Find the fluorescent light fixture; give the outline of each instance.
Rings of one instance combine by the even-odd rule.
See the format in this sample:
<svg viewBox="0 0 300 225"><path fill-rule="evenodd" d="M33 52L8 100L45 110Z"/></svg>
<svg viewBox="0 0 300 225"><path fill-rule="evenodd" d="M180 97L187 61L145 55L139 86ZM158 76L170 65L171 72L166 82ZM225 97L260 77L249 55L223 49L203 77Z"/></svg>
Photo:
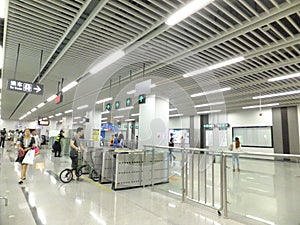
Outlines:
<svg viewBox="0 0 300 225"><path fill-rule="evenodd" d="M103 120L107 120L109 118L101 118L101 122Z"/></svg>
<svg viewBox="0 0 300 225"><path fill-rule="evenodd" d="M136 93L136 90L132 90L130 91L127 92L128 95Z"/></svg>
<svg viewBox="0 0 300 225"><path fill-rule="evenodd" d="M156 84L152 84L151 83L150 88L152 88L156 87Z"/></svg>
<svg viewBox="0 0 300 225"><path fill-rule="evenodd" d="M122 50L120 50L110 55L102 61L94 66L89 72L92 74L94 74L100 71L105 68L111 64L115 62L124 56L125 56L125 52Z"/></svg>
<svg viewBox="0 0 300 225"><path fill-rule="evenodd" d="M108 98L107 98L97 101L96 104L99 104L110 101L114 98L110 97Z"/></svg>
<svg viewBox="0 0 300 225"><path fill-rule="evenodd" d="M196 12L207 5L208 4L214 0L195 0L188 3L180 9L171 15L165 22L168 26L172 26L178 23Z"/></svg>
<svg viewBox="0 0 300 225"><path fill-rule="evenodd" d="M43 103L41 103L38 105L36 106L39 108L43 107L45 105L44 101Z"/></svg>
<svg viewBox="0 0 300 225"><path fill-rule="evenodd" d="M109 122L103 121L105 122L100 122L103 124L107 124Z"/></svg>
<svg viewBox="0 0 300 225"><path fill-rule="evenodd" d="M22 120L26 117L24 116L22 116L18 119L21 120Z"/></svg>
<svg viewBox="0 0 300 225"><path fill-rule="evenodd" d="M35 108L31 109L31 112L35 112L37 110L36 106Z"/></svg>
<svg viewBox="0 0 300 225"><path fill-rule="evenodd" d="M182 114L172 114L174 115L169 115L169 117L179 117L184 115Z"/></svg>
<svg viewBox="0 0 300 225"><path fill-rule="evenodd" d="M49 118L53 118L55 116L51 115L50 114Z"/></svg>
<svg viewBox="0 0 300 225"><path fill-rule="evenodd" d="M50 102L54 100L57 96L55 93L54 95L50 96L47 100L47 102Z"/></svg>
<svg viewBox="0 0 300 225"><path fill-rule="evenodd" d="M299 77L300 75L300 73L294 73L296 74L292 74L278 77L274 78L268 79L269 82L272 82L282 80L293 78Z"/></svg>
<svg viewBox="0 0 300 225"><path fill-rule="evenodd" d="M140 113L134 113L136 114L131 114L131 116L140 116Z"/></svg>
<svg viewBox="0 0 300 225"><path fill-rule="evenodd" d="M26 114L27 115L29 115L33 112L30 111L29 110Z"/></svg>
<svg viewBox="0 0 300 225"><path fill-rule="evenodd" d="M218 63L214 65L208 67L209 70L212 70L227 66L233 64L240 62L246 59L242 56L240 57L235 58L219 63Z"/></svg>
<svg viewBox="0 0 300 225"><path fill-rule="evenodd" d="M77 124L79 122L73 122L73 124Z"/></svg>
<svg viewBox="0 0 300 225"><path fill-rule="evenodd" d="M130 122L135 121L135 119L126 119L125 122Z"/></svg>
<svg viewBox="0 0 300 225"><path fill-rule="evenodd" d="M219 89L211 91L204 92L193 94L192 93L191 97L197 97L206 95L218 93L227 91L231 90L231 87L227 87L225 88Z"/></svg>
<svg viewBox="0 0 300 225"><path fill-rule="evenodd" d="M120 115L122 116L118 116L112 117L116 119L119 118L124 118L124 115Z"/></svg>
<svg viewBox="0 0 300 225"><path fill-rule="evenodd" d="M88 105L83 105L76 108L79 110L83 109L88 108Z"/></svg>
<svg viewBox="0 0 300 225"><path fill-rule="evenodd" d="M243 56L235 58L219 63L206 67L190 72L187 73L182 76L185 78L197 75L203 73L213 70L230 65L236 63L240 62L246 59Z"/></svg>
<svg viewBox="0 0 300 225"><path fill-rule="evenodd" d="M283 96L296 94L300 94L300 90L296 90L296 91L283 92L281 93L271 94L258 96L254 96L253 99L262 99L267 98L278 97Z"/></svg>
<svg viewBox="0 0 300 225"><path fill-rule="evenodd" d="M193 107L197 108L206 107L211 106L220 105L225 103L223 102L217 102L213 103L211 103L196 105Z"/></svg>
<svg viewBox="0 0 300 225"><path fill-rule="evenodd" d="M108 114L111 112L109 111L105 111L100 113L101 115Z"/></svg>
<svg viewBox="0 0 300 225"><path fill-rule="evenodd" d="M68 84L68 85L63 88L62 89L63 94L65 92L66 92L77 85L79 83L76 81L74 81Z"/></svg>
<svg viewBox="0 0 300 225"><path fill-rule="evenodd" d="M43 118L41 119L43 120L47 120L49 118L45 117Z"/></svg>
<svg viewBox="0 0 300 225"><path fill-rule="evenodd" d="M68 110L64 112L65 114L73 112L73 110Z"/></svg>
<svg viewBox="0 0 300 225"><path fill-rule="evenodd" d="M206 67L204 68L203 68L190 72L187 73L182 76L185 78L197 75L198 74L204 73L209 71L210 70Z"/></svg>
<svg viewBox="0 0 300 225"><path fill-rule="evenodd" d="M134 106L128 106L130 107L126 107L118 109L118 111L121 111L130 110L134 108Z"/></svg>
<svg viewBox="0 0 300 225"><path fill-rule="evenodd" d="M57 117L63 115L61 114L63 113L58 113L54 115Z"/></svg>
<svg viewBox="0 0 300 225"><path fill-rule="evenodd" d="M268 107L277 106L280 104L278 103L274 103L270 104L258 105L248 106L242 107L242 109L246 109L259 108L263 108Z"/></svg>
<svg viewBox="0 0 300 225"><path fill-rule="evenodd" d="M172 108L168 110L170 111L168 112L175 111L177 110L177 108Z"/></svg>
<svg viewBox="0 0 300 225"><path fill-rule="evenodd" d="M85 122L83 121L79 121L79 123L83 124Z"/></svg>
<svg viewBox="0 0 300 225"><path fill-rule="evenodd" d="M221 112L221 110L212 110L208 111L200 111L196 113L198 114L207 114L214 113Z"/></svg>
<svg viewBox="0 0 300 225"><path fill-rule="evenodd" d="M76 120L82 118L79 116L73 118Z"/></svg>
<svg viewBox="0 0 300 225"><path fill-rule="evenodd" d="M246 217L256 220L262 222L266 224L273 225L275 225L275 223L271 221L266 220L255 216L250 215L246 215Z"/></svg>

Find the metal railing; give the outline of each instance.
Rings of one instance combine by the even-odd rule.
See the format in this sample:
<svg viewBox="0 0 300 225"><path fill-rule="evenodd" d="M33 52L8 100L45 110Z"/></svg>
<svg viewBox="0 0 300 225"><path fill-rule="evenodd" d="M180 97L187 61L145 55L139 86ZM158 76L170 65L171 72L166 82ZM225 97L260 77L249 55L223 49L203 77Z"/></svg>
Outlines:
<svg viewBox="0 0 300 225"><path fill-rule="evenodd" d="M181 155L180 165L181 171L180 170L181 186L181 192L175 194L181 196L183 202L187 200L195 202L216 210L217 210L219 214L222 210L226 209L224 202L228 201L223 197L226 197L222 191L224 187L224 175L222 171L224 170L224 162L222 152L218 152L210 150L205 149L187 148L181 148L161 146L144 146L145 151L152 151L153 153L157 150L177 152ZM216 156L220 160L220 164L215 164ZM169 177L172 181L172 175L169 171ZM217 170L219 171L217 176L215 172ZM152 182L152 187L154 190L154 186ZM172 164L171 159L169 164ZM152 169L153 171L154 165L153 164ZM224 216L226 213L224 211Z"/></svg>
<svg viewBox="0 0 300 225"><path fill-rule="evenodd" d="M167 151L171 150L177 153L177 157L181 157L180 162L180 190L170 192L181 197L182 201L184 202L188 200L205 206L217 210L220 216L222 212L224 218L228 218L228 204L231 204L228 200L228 180L232 175L228 173L227 160L232 157L233 151L226 151L190 148L181 148L162 146L155 146L147 145L143 147L145 151L152 151L152 155L156 151ZM249 159L251 163L256 163L257 157L259 157L267 162L276 162L276 160L285 160L280 162L285 162L288 160L299 162L300 158L300 155L265 153L253 153L240 151L242 152L234 152L234 154L238 154L244 160ZM172 180L172 167L171 169L172 162L169 161L171 171L169 176L169 180ZM152 182L152 189L160 190L160 186L154 186ZM153 172L154 164L152 167L152 174ZM264 158L268 156L268 160ZM179 169L176 173L178 174Z"/></svg>

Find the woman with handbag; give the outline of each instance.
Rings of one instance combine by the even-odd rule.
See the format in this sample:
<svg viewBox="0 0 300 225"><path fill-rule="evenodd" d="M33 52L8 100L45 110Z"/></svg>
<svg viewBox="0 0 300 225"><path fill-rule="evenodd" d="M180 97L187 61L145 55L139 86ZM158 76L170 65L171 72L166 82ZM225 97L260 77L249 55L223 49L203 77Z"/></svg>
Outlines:
<svg viewBox="0 0 300 225"><path fill-rule="evenodd" d="M31 163L26 160L24 160L29 151L35 151L31 149L35 146L35 138L33 137L31 137L30 130L25 128L24 135L20 140L17 146L18 146L18 157L16 161L22 164L21 176L20 179L18 183L21 184L24 182L22 181L26 179L26 175L28 164L30 164Z"/></svg>

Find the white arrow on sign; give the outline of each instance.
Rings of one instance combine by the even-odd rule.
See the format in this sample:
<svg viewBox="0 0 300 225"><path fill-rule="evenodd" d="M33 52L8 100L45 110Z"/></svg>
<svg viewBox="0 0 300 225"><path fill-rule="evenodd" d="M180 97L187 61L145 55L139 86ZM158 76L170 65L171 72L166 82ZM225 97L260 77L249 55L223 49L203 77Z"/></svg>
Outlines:
<svg viewBox="0 0 300 225"><path fill-rule="evenodd" d="M42 90L37 84L35 88L32 89L36 91L35 93L38 93Z"/></svg>

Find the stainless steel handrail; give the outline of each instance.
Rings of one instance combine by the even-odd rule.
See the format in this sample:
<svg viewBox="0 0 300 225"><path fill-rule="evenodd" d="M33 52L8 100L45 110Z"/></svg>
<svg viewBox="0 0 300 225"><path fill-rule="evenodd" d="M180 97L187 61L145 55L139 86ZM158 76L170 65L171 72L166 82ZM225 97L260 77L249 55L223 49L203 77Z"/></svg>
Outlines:
<svg viewBox="0 0 300 225"><path fill-rule="evenodd" d="M218 213L223 212L224 218L228 218L228 214L227 187L227 157L231 156L233 153L244 157L245 158L252 158L252 156L271 157L275 157L292 159L296 159L300 160L300 155L292 154L288 154L268 153L258 152L234 151L215 150L209 149L190 148L186 148L163 146L146 145L143 147L154 149L162 149L169 150L170 148L176 150L181 151L182 155L181 169L182 183L182 201L184 202L188 195L188 161L187 152L193 152L193 156L196 153L204 152L204 154L214 153L220 156L220 208L218 209ZM215 181L214 174L214 168L212 168L212 206L206 204L207 202L206 196L207 192L206 188L207 184L206 173L206 168L205 171L204 187L205 189L205 206L216 209L214 206L215 201L214 196ZM192 196L191 200L200 203L200 178L198 175L198 197L197 201L193 199L194 195L194 159L192 156L192 166L191 173L193 177L192 182L193 186L192 191ZM200 154L198 154L198 166L199 164L199 160ZM206 160L206 158L203 159Z"/></svg>

